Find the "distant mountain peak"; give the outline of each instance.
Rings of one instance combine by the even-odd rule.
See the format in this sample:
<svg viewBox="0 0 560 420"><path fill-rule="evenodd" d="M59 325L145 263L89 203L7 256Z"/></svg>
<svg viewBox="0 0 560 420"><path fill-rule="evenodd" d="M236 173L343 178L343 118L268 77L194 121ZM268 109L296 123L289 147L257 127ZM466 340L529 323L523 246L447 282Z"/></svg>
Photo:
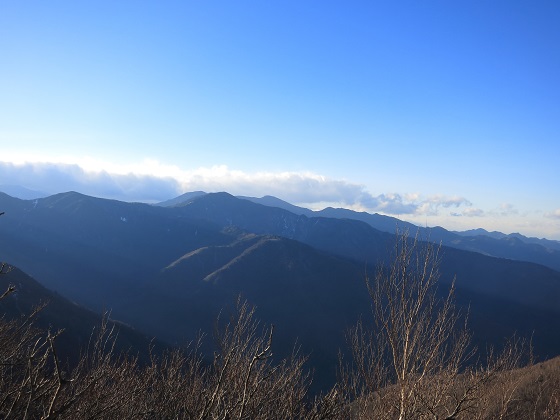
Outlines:
<svg viewBox="0 0 560 420"><path fill-rule="evenodd" d="M16 185L0 185L0 192L6 193L7 195L24 200L30 200L47 197L49 194L43 192L30 189L22 186Z"/></svg>
<svg viewBox="0 0 560 420"><path fill-rule="evenodd" d="M206 192L202 191L195 191L191 192L188 192L183 194L179 196L156 204L157 206L166 207L172 207L178 205L180 205L185 202L197 197L202 196L207 194Z"/></svg>

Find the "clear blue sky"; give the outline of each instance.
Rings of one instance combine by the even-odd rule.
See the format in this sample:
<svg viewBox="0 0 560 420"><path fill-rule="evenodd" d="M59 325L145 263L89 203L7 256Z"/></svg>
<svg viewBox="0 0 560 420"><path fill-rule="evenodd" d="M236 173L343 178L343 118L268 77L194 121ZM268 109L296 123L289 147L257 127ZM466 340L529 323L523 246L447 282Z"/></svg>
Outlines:
<svg viewBox="0 0 560 420"><path fill-rule="evenodd" d="M0 1L0 184L16 184L50 193L70 189L116 198L155 201L195 189L259 196L269 194L317 208L329 204L393 215L413 222L455 229L483 228L560 239L560 2L554 1L149 1Z"/></svg>

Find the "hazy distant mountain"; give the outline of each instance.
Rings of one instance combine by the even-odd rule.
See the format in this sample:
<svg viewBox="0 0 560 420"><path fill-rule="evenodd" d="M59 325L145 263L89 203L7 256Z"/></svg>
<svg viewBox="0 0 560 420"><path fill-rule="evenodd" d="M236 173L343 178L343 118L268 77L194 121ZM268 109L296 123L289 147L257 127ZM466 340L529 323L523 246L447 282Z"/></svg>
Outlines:
<svg viewBox="0 0 560 420"><path fill-rule="evenodd" d="M483 229L478 229L462 232L452 232L440 227L426 228L417 226L392 217L364 212L358 212L346 209L329 207L319 211L313 211L292 205L274 197L267 196L262 198L240 197L256 203L281 208L296 214L311 217L324 217L340 219L349 219L362 221L383 232L394 233L398 225L401 230L407 229L413 233L419 232L421 236L448 246L469 251L478 252L486 255L538 263L560 271L560 241L554 241L545 239L529 238L517 233L507 235L500 232L489 232Z"/></svg>
<svg viewBox="0 0 560 420"><path fill-rule="evenodd" d="M326 208L320 211L313 211L295 206L273 197L267 196L260 199L241 197L245 200L271 207L286 210L296 215L310 217L319 217L333 219L344 219L361 221L380 231L394 234L398 226L402 231L407 229L413 234L418 232L420 236L450 247L481 253L485 255L538 263L560 271L560 249L555 249L556 241L548 241L553 247L543 247L544 240L534 244L529 238L521 239L513 234L501 239L496 239L486 236L464 236L446 230L440 227L424 228L387 216L343 209ZM261 233L273 233L301 240L295 232L291 234L285 228L272 231L265 229L257 230ZM372 261L371 256L364 255L364 248L355 247L343 255L351 257L357 255L361 258ZM311 243L305 240L306 243L325 249L320 243ZM286 220L292 220L292 228L294 221L284 213L282 217ZM186 200L176 206L181 206L193 200ZM238 226L243 224L239 221L235 221ZM284 222L280 221L278 225L282 226Z"/></svg>
<svg viewBox="0 0 560 420"><path fill-rule="evenodd" d="M302 215L309 217L324 217L340 219L347 219L358 220L369 224L373 227L379 230L390 233L395 233L397 225L402 229L410 229L414 231L418 228L410 223L401 221L392 217L376 214L372 214L365 212L358 212L342 208L336 208L328 207L322 210L315 211L305 208L296 206L272 196L265 196L261 198L238 196L238 198L242 198L258 204L285 209L295 214Z"/></svg>
<svg viewBox="0 0 560 420"><path fill-rule="evenodd" d="M453 232L458 234L458 235L471 237L475 236L487 236L496 239L502 240L510 238L517 239L525 243L532 244L540 245L547 249L551 249L560 251L560 241L545 239L546 238L527 237L518 233L506 234L497 231L489 232L484 229L479 228L465 231Z"/></svg>
<svg viewBox="0 0 560 420"><path fill-rule="evenodd" d="M490 232L486 230L481 228L476 228L478 229L472 229L464 231L454 231L452 232L462 236L486 236L490 237L494 239L502 239L507 236L507 235L501 232L495 231Z"/></svg>
<svg viewBox="0 0 560 420"><path fill-rule="evenodd" d="M265 205L265 206L276 207L286 210L298 215L304 215L308 217L312 217L316 215L315 212L309 209L293 205L285 201L275 197L271 196L264 196L260 198L243 196L236 196L239 198L251 201L255 203Z"/></svg>
<svg viewBox="0 0 560 420"><path fill-rule="evenodd" d="M7 213L0 218L0 257L30 273L44 285L77 302L96 310L111 308L113 316L144 332L177 343L193 340L200 329L211 334L215 318L223 306L230 308L239 292L258 307L258 315L266 323L275 323L277 354L286 354L297 341L311 358L312 367L332 366L340 346L344 346L343 331L361 314L367 318L370 308L363 280L365 272L373 272L375 264L388 259L395 234L380 231L359 220L299 215L280 208L262 205L224 193L200 194L171 207L99 199L72 192L27 202L0 193L0 210ZM478 340L494 343L516 330L523 333L535 331L534 341L537 354L560 355L560 341L552 331L560 329L560 273L542 265L493 257L452 248L444 248L442 266L442 293L456 275L458 301L463 308L471 307L472 327ZM326 383L334 372L327 368L321 374Z"/></svg>
<svg viewBox="0 0 560 420"><path fill-rule="evenodd" d="M196 191L192 192L188 192L177 197L172 199L161 202L156 204L157 206L170 207L181 204L182 203L196 197L206 194L205 192L201 191Z"/></svg>
<svg viewBox="0 0 560 420"><path fill-rule="evenodd" d="M15 185L0 185L0 191L13 197L17 197L18 198L27 200L47 197L49 194L42 192L29 189L21 186Z"/></svg>

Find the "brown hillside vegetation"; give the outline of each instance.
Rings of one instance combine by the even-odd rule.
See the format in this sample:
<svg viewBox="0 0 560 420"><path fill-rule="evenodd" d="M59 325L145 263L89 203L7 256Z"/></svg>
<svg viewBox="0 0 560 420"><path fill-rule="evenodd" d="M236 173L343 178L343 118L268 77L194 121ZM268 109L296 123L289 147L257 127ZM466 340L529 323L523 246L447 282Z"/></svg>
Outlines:
<svg viewBox="0 0 560 420"><path fill-rule="evenodd" d="M533 369L518 370L524 361L531 358L530 347L525 340L514 337L505 344L501 352L487 350L484 358L470 344L471 335L454 304L454 286L444 298L438 298L437 283L439 278L440 248L430 243L421 244L417 238L410 239L406 233L397 235L390 267L380 267L372 279L366 279L372 303L372 328L368 328L366 322L361 322L348 334L352 352L352 361L342 365L342 387L348 394L352 418L399 419L436 419L557 418L558 372L549 369L549 374L536 378Z"/></svg>
<svg viewBox="0 0 560 420"><path fill-rule="evenodd" d="M186 419L235 418L327 419L352 418L357 419L398 418L399 387L392 385L353 400L349 389L341 383L327 395L311 399L307 394L309 379L302 366L304 359L299 358L274 364L270 362L270 335L256 335L252 311L245 305L240 306L237 318L222 331L219 340L221 347L211 366L206 366L194 347L187 353L175 351L159 359L154 358L150 366L140 366L134 358L112 355L113 333L102 324L90 349L84 354L78 366L68 372L56 362L56 335L36 330L25 320L0 323L0 358L2 362L0 382L0 417L5 418L43 418L92 419L96 418L125 419L182 418ZM560 414L560 357L546 362L520 368L497 371L497 367L460 374L453 378L445 376L429 378L417 394L426 401L442 390L442 383L449 382L446 398L454 397L452 406L471 389L466 408L459 413L449 416L419 411L407 418L510 419L558 419Z"/></svg>
<svg viewBox="0 0 560 420"><path fill-rule="evenodd" d="M154 357L149 365L143 367L135 357L114 354L115 333L105 321L95 334L90 345L75 368L67 370L63 366L56 353L56 339L59 333L41 331L33 327L33 316L21 320L0 322L0 418L63 419L147 419L169 418L200 419L227 418L262 419L277 418L337 418L341 411L341 399L336 391L311 401L306 398L309 379L302 368L305 359L295 355L292 359L271 363L272 328L258 335L258 324L253 318L253 310L243 303L239 303L237 313L216 335L217 352L211 365L204 363L196 345L185 351L176 350L159 358Z"/></svg>
<svg viewBox="0 0 560 420"><path fill-rule="evenodd" d="M503 372L496 378L496 384L490 384L484 391L484 401L487 406L483 414L478 418L504 418L527 419L560 419L560 356L556 358L537 364Z"/></svg>
<svg viewBox="0 0 560 420"><path fill-rule="evenodd" d="M498 372L492 369L473 371L450 378L444 375L432 378L426 382L426 386L419 391L417 397L420 402L410 410L416 409L415 415L402 417L404 418L433 419L466 419L481 420L504 419L540 419L555 420L560 418L560 356L545 362L519 368L504 369ZM348 400L349 419L392 419L399 418L398 410L400 394L397 386L391 385L352 401ZM447 383L451 385L446 388L446 398L440 400L442 404L439 407L428 409L425 404L441 394L442 384ZM457 407L467 394L462 410L456 413L449 413L449 407Z"/></svg>

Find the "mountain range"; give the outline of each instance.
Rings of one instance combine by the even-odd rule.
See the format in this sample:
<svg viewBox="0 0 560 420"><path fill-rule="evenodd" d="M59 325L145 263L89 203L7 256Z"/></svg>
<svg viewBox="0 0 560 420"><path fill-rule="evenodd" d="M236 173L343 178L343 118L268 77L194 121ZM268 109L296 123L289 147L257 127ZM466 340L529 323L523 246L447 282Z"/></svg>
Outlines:
<svg viewBox="0 0 560 420"><path fill-rule="evenodd" d="M111 316L145 334L175 345L181 345L196 338L201 331L211 334L217 316L226 317L239 294L257 307L257 314L264 323L275 325L274 345L278 356L290 355L295 346L308 356L319 387L333 382L339 350L345 349L345 331L361 317L366 320L372 310L363 277L375 271L377 264L388 263L397 226L423 238L442 243L441 290L443 295L454 279L457 287L457 303L464 313L469 312L469 322L476 343L498 345L502 338L511 334L532 335L536 353L544 358L560 354L560 273L557 268L560 258L554 242L515 237L477 234L482 232L453 233L440 228L418 228L385 216L331 209L316 212L291 205L273 197L259 199L236 197L226 193L191 193L157 205L106 200L71 192L34 200L22 200L0 193L0 210L6 212L0 219L0 257L30 275L45 287L91 311L111 310Z"/></svg>
<svg viewBox="0 0 560 420"><path fill-rule="evenodd" d="M486 255L533 262L547 266L556 270L560 270L560 241L550 240L542 238L527 237L518 233L506 234L499 232L489 232L483 229L476 229L460 232L449 231L440 227L428 228L414 225L389 216L364 212L358 212L346 209L329 207L319 211L315 211L295 206L272 196L266 196L261 198L247 197L240 197L256 203L285 209L296 214L302 214L308 217L331 217L329 218L360 220L383 232L394 233L397 226L414 232L418 231L423 237L450 247L482 253Z"/></svg>

